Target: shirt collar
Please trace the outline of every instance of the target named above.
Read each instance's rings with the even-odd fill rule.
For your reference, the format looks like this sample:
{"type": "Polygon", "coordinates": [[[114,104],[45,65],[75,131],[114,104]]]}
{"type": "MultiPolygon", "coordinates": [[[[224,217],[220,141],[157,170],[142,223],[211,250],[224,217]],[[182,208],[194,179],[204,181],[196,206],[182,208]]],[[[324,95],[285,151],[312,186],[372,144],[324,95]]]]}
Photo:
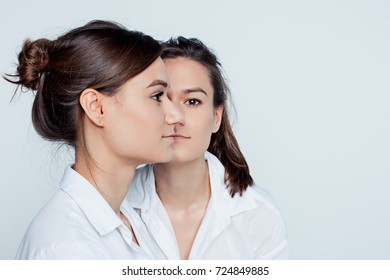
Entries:
{"type": "Polygon", "coordinates": [[[211,189],[211,194],[210,205],[217,210],[216,213],[220,218],[225,218],[233,216],[245,211],[258,207],[251,196],[245,195],[245,192],[241,197],[238,193],[232,198],[229,191],[226,187],[225,180],[225,168],[216,156],[207,151],[206,151],[204,156],[208,163],[209,172],[211,189]],[[221,211],[217,209],[223,209],[221,211]]]}
{"type": "Polygon", "coordinates": [[[132,183],[127,195],[125,199],[133,208],[140,209],[144,212],[150,209],[152,204],[156,202],[155,194],[157,196],[155,188],[155,180],[153,168],[153,164],[149,164],[137,169],[132,183]]]}
{"type": "MultiPolygon", "coordinates": [[[[69,165],[66,169],[60,184],[61,189],[71,197],[83,212],[91,224],[100,235],[105,235],[120,226],[122,222],[107,202],[96,189],[93,185],[89,183],[86,179],[77,172],[69,165]]],[[[125,202],[120,206],[123,207],[127,210],[131,208],[125,202]]]]}

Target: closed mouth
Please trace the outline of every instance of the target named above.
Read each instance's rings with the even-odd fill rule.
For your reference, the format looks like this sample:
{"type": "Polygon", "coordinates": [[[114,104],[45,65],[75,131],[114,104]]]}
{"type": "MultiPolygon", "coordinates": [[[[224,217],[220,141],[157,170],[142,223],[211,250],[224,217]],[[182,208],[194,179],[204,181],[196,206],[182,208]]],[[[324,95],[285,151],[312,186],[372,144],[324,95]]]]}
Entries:
{"type": "Polygon", "coordinates": [[[178,134],[172,134],[174,135],[163,136],[163,138],[170,138],[175,140],[186,139],[190,139],[190,137],[185,136],[178,134]]]}

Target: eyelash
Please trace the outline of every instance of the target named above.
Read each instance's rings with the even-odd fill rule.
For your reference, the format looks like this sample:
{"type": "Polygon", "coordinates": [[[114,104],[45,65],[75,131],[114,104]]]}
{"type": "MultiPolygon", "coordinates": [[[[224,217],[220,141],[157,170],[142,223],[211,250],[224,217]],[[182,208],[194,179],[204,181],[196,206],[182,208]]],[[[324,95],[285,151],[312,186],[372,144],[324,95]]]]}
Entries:
{"type": "Polygon", "coordinates": [[[160,97],[164,95],[164,92],[158,92],[158,93],[152,96],[152,99],[156,100],[158,102],[162,102],[160,99],[160,97]]]}
{"type": "Polygon", "coordinates": [[[188,104],[190,106],[199,106],[202,102],[200,100],[196,99],[192,98],[194,99],[190,99],[186,100],[185,104],[188,104]],[[190,104],[190,102],[196,102],[196,104],[190,104]]]}

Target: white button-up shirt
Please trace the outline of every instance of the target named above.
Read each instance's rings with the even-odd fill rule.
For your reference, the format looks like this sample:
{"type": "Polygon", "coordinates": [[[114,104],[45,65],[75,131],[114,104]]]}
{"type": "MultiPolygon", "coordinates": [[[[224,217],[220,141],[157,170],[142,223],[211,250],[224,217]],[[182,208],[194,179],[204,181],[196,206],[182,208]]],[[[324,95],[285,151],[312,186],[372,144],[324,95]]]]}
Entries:
{"type": "Polygon", "coordinates": [[[133,242],[131,232],[123,223],[99,192],[83,177],[69,166],[66,170],[60,184],[60,188],[42,209],[33,220],[24,237],[17,253],[16,259],[151,259],[150,251],[146,241],[148,234],[146,229],[139,216],[125,200],[119,209],[127,218],[132,226],[140,246],[133,242]]]}
{"type": "MultiPolygon", "coordinates": [[[[224,167],[216,157],[208,152],[205,152],[205,159],[208,163],[211,188],[211,197],[204,217],[191,249],[189,259],[288,259],[288,249],[284,223],[280,214],[266,190],[258,186],[249,187],[242,196],[236,195],[232,198],[229,193],[224,182],[224,167]]],[[[147,165],[137,170],[135,178],[126,198],[140,215],[155,243],[152,247],[154,251],[154,257],[158,259],[180,259],[180,253],[173,228],[168,215],[156,192],[153,165],[147,165]]]]}

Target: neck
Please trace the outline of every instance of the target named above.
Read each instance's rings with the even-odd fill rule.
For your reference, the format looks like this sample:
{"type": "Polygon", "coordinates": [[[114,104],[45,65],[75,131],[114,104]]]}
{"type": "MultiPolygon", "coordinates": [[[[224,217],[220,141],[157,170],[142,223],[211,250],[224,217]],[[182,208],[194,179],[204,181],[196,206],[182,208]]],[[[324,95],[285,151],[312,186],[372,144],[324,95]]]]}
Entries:
{"type": "Polygon", "coordinates": [[[105,157],[98,153],[93,159],[89,157],[84,153],[77,149],[76,150],[76,159],[74,169],[76,171],[88,180],[99,192],[108,203],[117,215],[120,216],[120,207],[127,193],[135,172],[136,165],[120,163],[120,162],[113,160],[108,157],[105,157]]]}
{"type": "Polygon", "coordinates": [[[208,166],[203,157],[202,157],[190,162],[172,162],[159,164],[155,164],[154,168],[156,183],[156,190],[164,206],[172,208],[191,208],[202,205],[208,202],[211,194],[210,189],[208,166]]]}

